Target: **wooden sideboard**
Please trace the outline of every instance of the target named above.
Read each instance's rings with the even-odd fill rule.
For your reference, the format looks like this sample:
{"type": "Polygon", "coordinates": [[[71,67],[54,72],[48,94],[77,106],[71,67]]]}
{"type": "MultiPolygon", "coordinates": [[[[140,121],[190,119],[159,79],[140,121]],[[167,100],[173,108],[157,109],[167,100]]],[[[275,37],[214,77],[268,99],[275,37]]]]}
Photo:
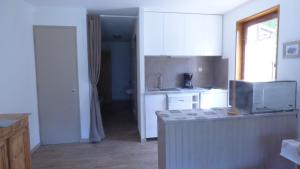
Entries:
{"type": "Polygon", "coordinates": [[[0,127],[0,169],[30,169],[32,168],[31,163],[31,159],[29,138],[28,119],[28,115],[26,114],[3,114],[1,115],[0,116],[0,123],[4,121],[14,121],[12,124],[7,127],[0,127]]]}

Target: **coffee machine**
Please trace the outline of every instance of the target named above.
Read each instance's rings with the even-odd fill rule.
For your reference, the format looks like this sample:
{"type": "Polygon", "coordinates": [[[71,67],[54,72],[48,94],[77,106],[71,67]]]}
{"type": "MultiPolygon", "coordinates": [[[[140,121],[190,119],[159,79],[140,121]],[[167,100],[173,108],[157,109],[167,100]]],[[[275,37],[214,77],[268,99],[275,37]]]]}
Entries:
{"type": "Polygon", "coordinates": [[[184,78],[184,83],[183,88],[188,88],[189,89],[193,88],[192,80],[193,76],[193,74],[191,73],[185,73],[183,74],[184,78]]]}

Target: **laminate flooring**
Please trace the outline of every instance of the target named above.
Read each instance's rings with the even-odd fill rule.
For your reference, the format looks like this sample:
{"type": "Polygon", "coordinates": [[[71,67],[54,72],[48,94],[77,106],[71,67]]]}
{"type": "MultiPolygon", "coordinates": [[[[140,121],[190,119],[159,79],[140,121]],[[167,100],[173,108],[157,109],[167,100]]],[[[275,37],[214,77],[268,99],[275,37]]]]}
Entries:
{"type": "Polygon", "coordinates": [[[107,108],[103,114],[104,126],[106,134],[106,138],[101,143],[95,144],[81,143],[83,144],[72,144],[50,145],[42,146],[32,155],[33,169],[158,169],[157,154],[157,141],[150,141],[146,143],[140,143],[138,135],[137,126],[132,114],[126,107],[126,104],[118,106],[112,106],[116,108],[107,108]]]}

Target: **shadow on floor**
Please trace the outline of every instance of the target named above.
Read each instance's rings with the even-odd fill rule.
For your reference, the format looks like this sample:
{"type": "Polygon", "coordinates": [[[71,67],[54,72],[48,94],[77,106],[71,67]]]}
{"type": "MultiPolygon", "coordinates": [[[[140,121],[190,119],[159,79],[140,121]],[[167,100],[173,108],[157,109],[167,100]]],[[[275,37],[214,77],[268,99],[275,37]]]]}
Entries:
{"type": "Polygon", "coordinates": [[[132,109],[129,101],[117,101],[119,102],[114,102],[107,104],[103,104],[102,107],[102,113],[104,129],[106,134],[106,139],[113,140],[141,141],[139,139],[138,126],[137,122],[134,117],[134,112],[133,114],[132,109]]]}

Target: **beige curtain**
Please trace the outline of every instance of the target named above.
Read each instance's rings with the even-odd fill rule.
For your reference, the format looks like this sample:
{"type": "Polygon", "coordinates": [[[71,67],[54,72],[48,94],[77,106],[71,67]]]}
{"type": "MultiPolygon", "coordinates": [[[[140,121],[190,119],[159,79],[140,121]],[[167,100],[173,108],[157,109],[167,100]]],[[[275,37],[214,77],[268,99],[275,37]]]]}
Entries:
{"type": "Polygon", "coordinates": [[[98,93],[97,89],[97,85],[100,77],[101,61],[101,36],[100,17],[98,16],[88,16],[88,47],[89,57],[88,55],[89,61],[89,71],[90,79],[92,87],[92,94],[90,106],[91,123],[90,128],[90,141],[93,142],[100,142],[105,136],[102,121],[100,105],[98,93]]]}

